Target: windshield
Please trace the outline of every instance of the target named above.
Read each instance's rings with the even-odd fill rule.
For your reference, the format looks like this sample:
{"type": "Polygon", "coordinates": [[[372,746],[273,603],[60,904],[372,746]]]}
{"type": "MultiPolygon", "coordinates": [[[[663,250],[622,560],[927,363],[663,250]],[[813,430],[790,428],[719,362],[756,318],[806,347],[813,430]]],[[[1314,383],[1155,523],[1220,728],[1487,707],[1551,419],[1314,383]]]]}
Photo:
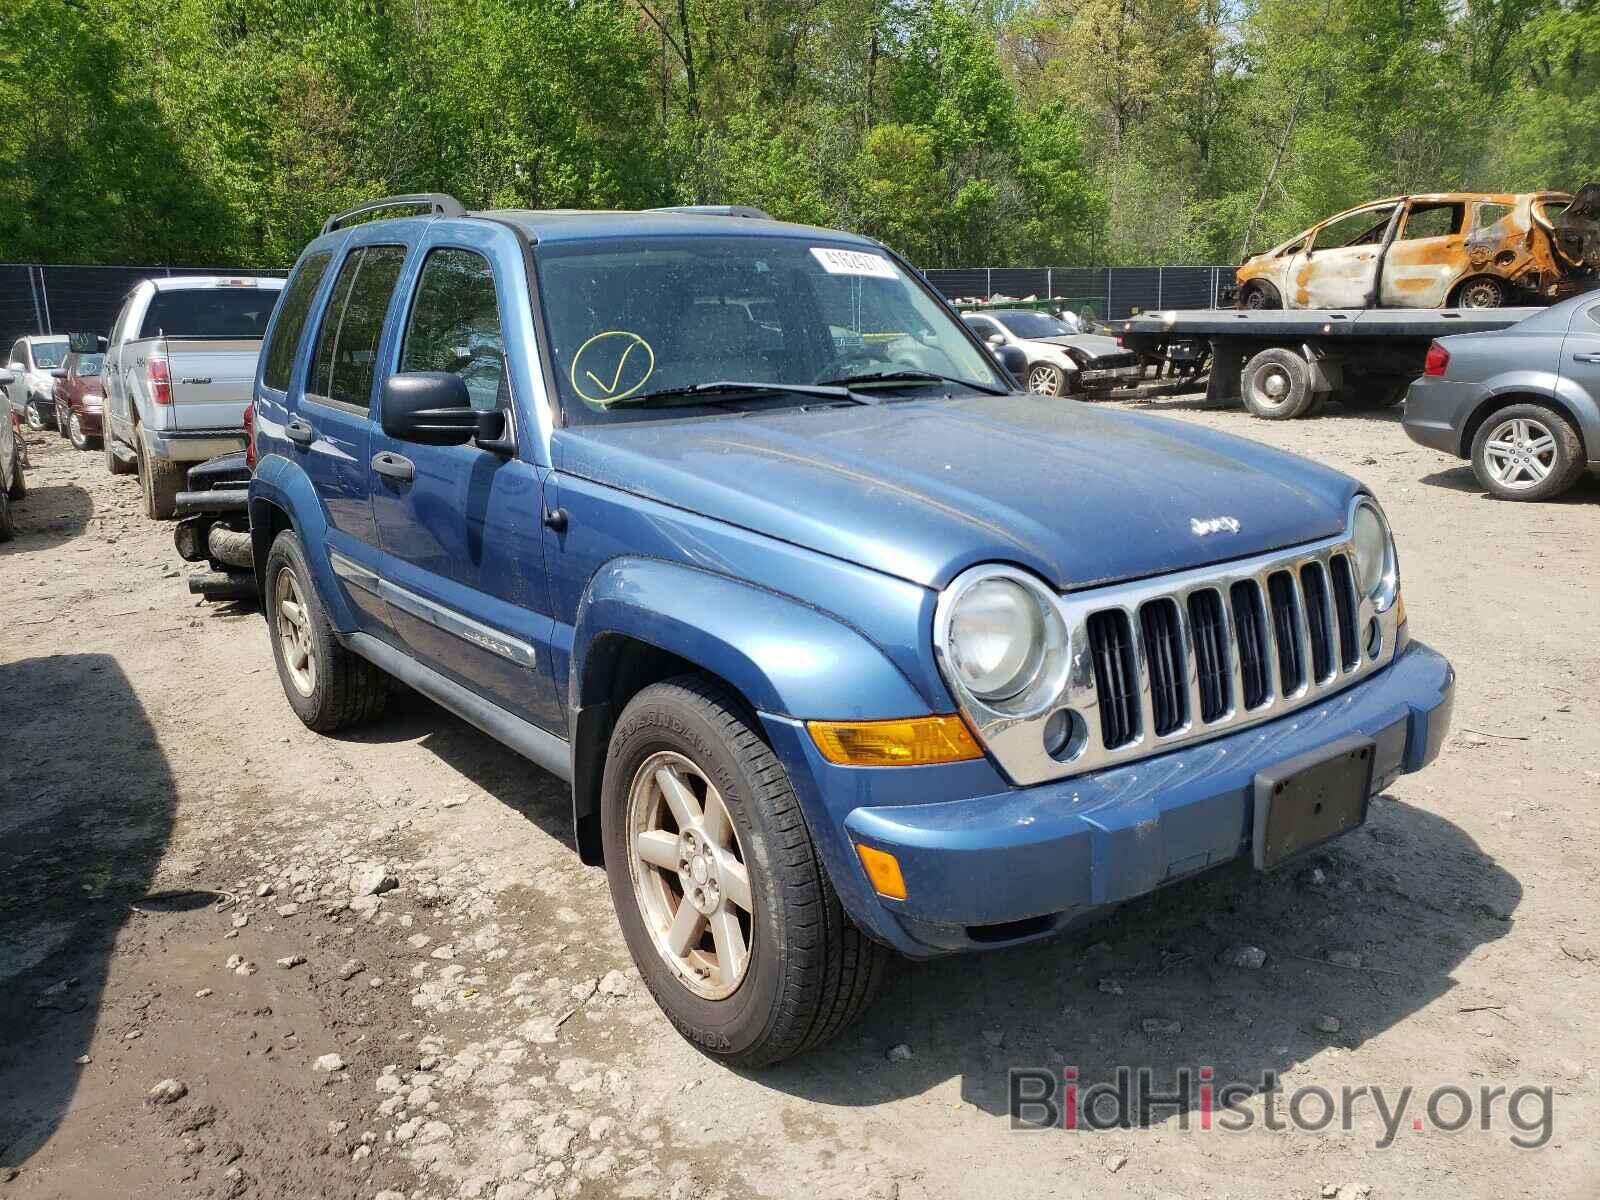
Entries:
{"type": "MultiPolygon", "coordinates": [[[[923,371],[971,382],[981,389],[1006,388],[1006,382],[961,327],[929,293],[886,256],[853,247],[792,238],[729,236],[622,239],[539,246],[535,256],[553,362],[566,416],[572,423],[641,418],[645,411],[619,402],[667,390],[723,381],[807,385],[884,372],[923,371]]],[[[729,394],[677,400],[671,410],[730,403],[729,394]]],[[[763,404],[813,405],[827,399],[793,394],[763,404]]],[[[898,384],[919,391],[953,386],[937,380],[898,384]]]]}
{"type": "Polygon", "coordinates": [[[33,342],[32,353],[35,367],[39,369],[53,369],[59,367],[64,360],[68,351],[68,342],[64,339],[57,341],[33,342]]]}
{"type": "Polygon", "coordinates": [[[1015,336],[1026,339],[1036,339],[1071,335],[1074,331],[1062,321],[1043,313],[1019,311],[990,314],[998,320],[1015,336]]]}
{"type": "Polygon", "coordinates": [[[100,376],[104,354],[95,354],[83,354],[78,356],[75,369],[78,376],[85,378],[100,376]]]}

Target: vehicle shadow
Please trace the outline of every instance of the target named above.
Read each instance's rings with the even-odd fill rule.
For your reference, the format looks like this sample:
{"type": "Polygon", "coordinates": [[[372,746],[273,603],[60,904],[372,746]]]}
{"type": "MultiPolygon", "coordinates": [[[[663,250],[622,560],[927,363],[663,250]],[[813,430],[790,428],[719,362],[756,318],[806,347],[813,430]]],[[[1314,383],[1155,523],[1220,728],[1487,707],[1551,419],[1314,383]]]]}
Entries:
{"type": "MultiPolygon", "coordinates": [[[[1487,492],[1477,479],[1470,465],[1464,464],[1456,467],[1444,469],[1422,477],[1420,482],[1426,485],[1452,491],[1479,494],[1483,500],[1493,503],[1503,502],[1487,492]]],[[[1538,502],[1540,506],[1571,504],[1590,504],[1600,498],[1600,477],[1591,472],[1580,478],[1568,492],[1548,500],[1538,502]]],[[[1513,500],[1505,503],[1519,503],[1513,500]]]]}
{"type": "Polygon", "coordinates": [[[12,541],[0,544],[0,558],[25,556],[52,549],[81,535],[95,511],[92,496],[76,484],[54,484],[29,488],[26,498],[11,505],[17,535],[12,541]]]}
{"type": "Polygon", "coordinates": [[[506,746],[420,694],[406,689],[395,696],[381,721],[334,735],[343,740],[375,746],[415,741],[478,788],[517,813],[562,845],[572,846],[574,836],[570,793],[566,784],[506,746]]]}
{"type": "MultiPolygon", "coordinates": [[[[871,1106],[959,1082],[960,1099],[992,1115],[1008,1115],[1010,1069],[1076,1070],[1081,1085],[1116,1082],[1119,1067],[1150,1070],[1156,1091],[1174,1093],[1180,1066],[1198,1089],[1200,1068],[1212,1068],[1215,1084],[1235,1081],[1261,1091],[1267,1072],[1278,1076],[1332,1045],[1352,1048],[1382,1034],[1455,987],[1450,972],[1480,947],[1505,935],[1523,893],[1520,884],[1454,824],[1428,811],[1384,797],[1374,801],[1368,825],[1329,850],[1264,876],[1234,865],[1136,901],[1063,938],[1006,951],[949,958],[900,967],[859,1028],[804,1058],[752,1077],[766,1086],[832,1106],[871,1106]],[[1218,953],[1241,942],[1267,951],[1266,965],[1255,971],[1223,964],[1218,953]],[[886,1050],[902,1042],[913,1050],[909,1061],[884,1063],[886,1050]],[[1340,951],[1359,955],[1359,966],[1335,965],[1328,957],[1340,951]],[[1322,1032],[1317,1021],[1336,1016],[1337,1032],[1322,1032]]],[[[1150,1125],[1171,1121],[1198,1098],[1192,1093],[1189,1104],[1151,1111],[1150,1125]]]]}
{"type": "Polygon", "coordinates": [[[114,658],[101,654],[64,654],[0,664],[0,710],[7,718],[0,740],[0,1167],[20,1166],[51,1137],[70,1107],[83,1069],[74,1061],[87,1051],[102,1017],[102,1000],[118,938],[138,902],[151,903],[151,885],[171,834],[176,803],[173,778],[142,706],[114,658]],[[97,714],[93,745],[62,738],[60,704],[97,714]],[[118,764],[114,773],[100,769],[104,760],[118,764]]]}

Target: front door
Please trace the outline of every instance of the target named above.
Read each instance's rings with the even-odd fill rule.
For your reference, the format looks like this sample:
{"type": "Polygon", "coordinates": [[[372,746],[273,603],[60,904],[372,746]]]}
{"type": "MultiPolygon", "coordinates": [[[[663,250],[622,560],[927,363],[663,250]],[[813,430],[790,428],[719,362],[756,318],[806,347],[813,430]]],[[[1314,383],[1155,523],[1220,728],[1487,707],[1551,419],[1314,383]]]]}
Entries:
{"type": "MultiPolygon", "coordinates": [[[[1591,404],[1600,408],[1600,299],[1594,303],[1580,306],[1574,313],[1562,347],[1560,370],[1562,377],[1576,384],[1587,396],[1591,404]]],[[[1590,458],[1600,457],[1594,446],[1590,444],[1588,451],[1590,458]]]]}
{"type": "Polygon", "coordinates": [[[1284,276],[1283,300],[1285,308],[1354,308],[1366,305],[1376,279],[1379,250],[1398,206],[1393,203],[1366,207],[1338,216],[1314,230],[1306,245],[1292,256],[1284,276]]]}
{"type": "Polygon", "coordinates": [[[1412,201],[1407,204],[1402,222],[1383,262],[1381,303],[1387,307],[1432,308],[1442,306],[1448,298],[1448,290],[1466,262],[1464,229],[1467,206],[1463,201],[1412,201]]]}
{"type": "MultiPolygon", "coordinates": [[[[372,441],[371,501],[382,551],[380,572],[393,626],[421,661],[525,720],[566,736],[548,656],[553,627],[542,549],[542,469],[518,455],[508,455],[476,445],[434,446],[392,439],[375,426],[372,441]]],[[[396,365],[400,372],[443,371],[462,377],[474,408],[507,416],[507,436],[514,439],[518,425],[531,428],[529,410],[513,393],[500,314],[512,310],[508,288],[526,283],[498,278],[487,249],[494,232],[455,232],[450,244],[429,248],[416,274],[396,365]]]]}

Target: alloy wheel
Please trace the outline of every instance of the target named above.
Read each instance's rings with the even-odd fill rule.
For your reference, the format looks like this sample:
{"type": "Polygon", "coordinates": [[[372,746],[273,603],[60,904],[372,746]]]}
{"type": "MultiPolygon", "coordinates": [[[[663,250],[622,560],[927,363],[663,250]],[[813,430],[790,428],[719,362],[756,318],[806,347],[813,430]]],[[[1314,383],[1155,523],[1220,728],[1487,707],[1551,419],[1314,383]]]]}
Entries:
{"type": "Polygon", "coordinates": [[[673,751],[660,751],[648,757],[636,772],[629,792],[627,830],[631,846],[630,873],[639,911],[657,951],[688,990],[707,1000],[723,1000],[737,990],[749,968],[754,930],[750,872],[735,827],[719,791],[690,759],[673,751]]]}
{"type": "Polygon", "coordinates": [[[1030,372],[1028,378],[1028,389],[1031,393],[1043,395],[1057,395],[1056,372],[1048,366],[1042,365],[1033,368],[1030,372]]]}
{"type": "Polygon", "coordinates": [[[1488,468],[1498,483],[1510,490],[1525,490],[1535,487],[1544,481],[1555,467],[1557,451],[1556,439],[1551,430],[1540,422],[1530,418],[1518,417],[1503,421],[1492,430],[1484,448],[1488,468]]]}
{"type": "Polygon", "coordinates": [[[291,681],[302,696],[310,697],[316,688],[316,667],[309,613],[294,573],[290,568],[284,567],[279,570],[274,589],[274,595],[278,609],[278,629],[284,657],[291,681]]]}

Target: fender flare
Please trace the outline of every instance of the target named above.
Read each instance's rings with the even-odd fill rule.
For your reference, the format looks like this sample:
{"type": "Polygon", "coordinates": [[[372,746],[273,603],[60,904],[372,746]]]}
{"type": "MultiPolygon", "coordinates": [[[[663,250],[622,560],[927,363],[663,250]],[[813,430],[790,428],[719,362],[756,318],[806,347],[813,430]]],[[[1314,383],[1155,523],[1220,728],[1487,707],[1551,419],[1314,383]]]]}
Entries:
{"type": "Polygon", "coordinates": [[[1488,385],[1488,394],[1476,404],[1468,418],[1462,423],[1459,457],[1470,458],[1472,442],[1480,426],[1493,412],[1510,404],[1524,401],[1544,404],[1568,418],[1577,430],[1587,458],[1593,463],[1600,454],[1600,407],[1574,382],[1556,372],[1540,370],[1517,370],[1495,377],[1488,385]]]}
{"type": "Polygon", "coordinates": [[[268,509],[275,507],[284,513],[303,546],[314,577],[313,581],[333,629],[344,634],[355,630],[358,624],[334,575],[327,551],[328,528],[324,509],[307,474],[281,455],[268,454],[260,458],[248,489],[251,536],[257,585],[265,593],[265,565],[273,537],[273,525],[268,509]]]}

